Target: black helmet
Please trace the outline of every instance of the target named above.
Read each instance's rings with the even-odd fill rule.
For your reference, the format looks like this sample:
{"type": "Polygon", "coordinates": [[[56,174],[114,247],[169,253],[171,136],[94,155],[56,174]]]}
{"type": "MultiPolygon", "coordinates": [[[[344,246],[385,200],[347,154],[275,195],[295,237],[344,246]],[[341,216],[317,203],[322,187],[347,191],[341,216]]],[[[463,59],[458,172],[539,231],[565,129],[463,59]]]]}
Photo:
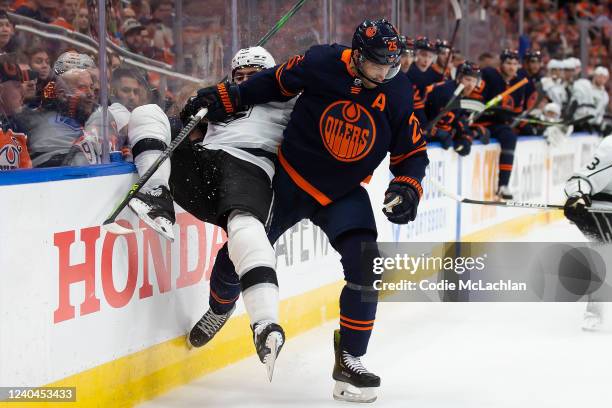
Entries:
{"type": "Polygon", "coordinates": [[[359,74],[375,84],[379,84],[387,82],[393,78],[399,71],[400,67],[400,58],[401,54],[404,49],[404,44],[401,39],[399,34],[393,25],[384,19],[377,20],[366,20],[358,26],[353,36],[352,45],[352,50],[358,50],[360,55],[356,63],[359,74]],[[391,65],[392,67],[383,82],[379,82],[371,79],[365,75],[361,69],[361,65],[366,59],[380,65],[391,65]]]}
{"type": "Polygon", "coordinates": [[[478,78],[481,76],[481,71],[479,65],[475,63],[469,61],[465,61],[465,62],[459,65],[456,71],[456,78],[458,79],[462,76],[472,76],[478,78]]]}
{"type": "Polygon", "coordinates": [[[414,39],[402,35],[400,36],[400,40],[403,44],[403,48],[402,52],[406,53],[410,53],[413,54],[414,52],[414,39]]]}
{"type": "Polygon", "coordinates": [[[416,50],[424,50],[434,52],[436,52],[436,47],[431,43],[427,37],[421,36],[415,40],[414,46],[416,50]]]}
{"type": "Polygon", "coordinates": [[[447,40],[437,39],[436,40],[434,46],[436,50],[437,53],[439,53],[444,49],[449,49],[449,51],[451,47],[449,42],[447,40]]]}
{"type": "Polygon", "coordinates": [[[518,51],[510,49],[505,49],[501,52],[500,57],[500,61],[503,62],[508,59],[514,59],[519,60],[519,55],[518,51]]]}
{"type": "Polygon", "coordinates": [[[542,60],[542,55],[540,51],[538,50],[530,49],[526,51],[525,55],[525,59],[526,63],[527,61],[536,60],[541,62],[542,60]]]}
{"type": "Polygon", "coordinates": [[[352,49],[357,50],[367,59],[378,64],[385,65],[393,65],[397,63],[404,46],[402,42],[399,34],[393,25],[384,19],[378,20],[366,20],[358,26],[353,36],[352,43],[352,49]]]}

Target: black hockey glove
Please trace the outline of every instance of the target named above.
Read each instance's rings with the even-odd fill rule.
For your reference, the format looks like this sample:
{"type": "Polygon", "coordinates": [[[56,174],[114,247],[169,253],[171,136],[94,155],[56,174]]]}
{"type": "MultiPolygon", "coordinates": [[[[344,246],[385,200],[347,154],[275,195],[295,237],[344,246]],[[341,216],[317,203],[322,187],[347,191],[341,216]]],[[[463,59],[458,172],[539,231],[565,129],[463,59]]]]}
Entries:
{"type": "Polygon", "coordinates": [[[417,209],[422,192],[421,188],[417,181],[406,177],[398,177],[390,182],[389,186],[385,193],[384,205],[383,212],[390,222],[397,224],[406,224],[416,218],[417,213],[417,209]]]}
{"type": "Polygon", "coordinates": [[[198,90],[197,94],[189,99],[180,114],[181,120],[185,126],[199,110],[206,107],[208,111],[206,118],[209,122],[222,122],[238,111],[240,104],[239,90],[237,85],[226,81],[213,86],[208,87],[198,90]]]}
{"type": "Polygon", "coordinates": [[[570,196],[567,200],[564,206],[564,213],[567,218],[571,221],[579,225],[583,224],[588,218],[588,212],[587,208],[591,206],[592,202],[590,195],[577,193],[577,195],[570,196]]]}
{"type": "Polygon", "coordinates": [[[471,152],[472,139],[469,135],[465,134],[457,135],[453,141],[453,147],[456,153],[462,156],[466,156],[471,152]]]}

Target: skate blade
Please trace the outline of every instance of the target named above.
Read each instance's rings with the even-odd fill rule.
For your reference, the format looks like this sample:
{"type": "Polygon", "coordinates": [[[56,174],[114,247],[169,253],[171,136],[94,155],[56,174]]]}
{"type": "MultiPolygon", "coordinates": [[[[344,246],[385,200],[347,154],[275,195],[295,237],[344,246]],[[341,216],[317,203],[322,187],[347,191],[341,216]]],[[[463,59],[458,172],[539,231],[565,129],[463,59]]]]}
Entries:
{"type": "Polygon", "coordinates": [[[110,222],[112,223],[104,224],[102,225],[105,230],[111,233],[118,235],[124,235],[129,234],[134,232],[133,230],[122,226],[115,222],[110,222]]]}
{"type": "Polygon", "coordinates": [[[278,354],[282,345],[282,340],[278,333],[273,332],[268,335],[268,337],[266,340],[266,346],[271,352],[264,357],[264,363],[266,367],[269,382],[271,382],[273,377],[275,364],[278,354]]]}
{"type": "Polygon", "coordinates": [[[174,236],[171,223],[163,223],[167,225],[161,225],[155,220],[148,216],[147,214],[149,207],[140,200],[136,199],[132,199],[128,204],[128,207],[141,219],[149,226],[165,238],[172,242],[174,241],[174,236]]]}
{"type": "Polygon", "coordinates": [[[335,400],[361,403],[371,403],[377,400],[376,389],[379,387],[367,387],[359,388],[345,382],[337,381],[336,382],[333,392],[333,397],[335,400]]]}

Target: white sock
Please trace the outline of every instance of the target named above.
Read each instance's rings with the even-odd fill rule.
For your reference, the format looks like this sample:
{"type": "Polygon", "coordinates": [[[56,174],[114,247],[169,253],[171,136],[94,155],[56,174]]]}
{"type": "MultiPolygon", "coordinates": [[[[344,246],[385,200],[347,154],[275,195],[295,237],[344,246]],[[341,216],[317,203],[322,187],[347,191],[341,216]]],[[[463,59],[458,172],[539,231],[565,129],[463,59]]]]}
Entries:
{"type": "MultiPolygon", "coordinates": [[[[170,175],[171,168],[170,159],[166,159],[158,169],[144,185],[141,191],[144,193],[148,191],[153,187],[160,185],[168,187],[168,182],[170,175]]],[[[134,160],[139,175],[142,176],[151,166],[160,155],[162,151],[154,150],[146,151],[139,154],[134,160]]]]}
{"type": "Polygon", "coordinates": [[[275,323],[278,323],[279,290],[277,286],[271,283],[261,283],[248,288],[242,294],[244,304],[250,319],[251,326],[260,321],[265,320],[269,320],[275,323]]]}

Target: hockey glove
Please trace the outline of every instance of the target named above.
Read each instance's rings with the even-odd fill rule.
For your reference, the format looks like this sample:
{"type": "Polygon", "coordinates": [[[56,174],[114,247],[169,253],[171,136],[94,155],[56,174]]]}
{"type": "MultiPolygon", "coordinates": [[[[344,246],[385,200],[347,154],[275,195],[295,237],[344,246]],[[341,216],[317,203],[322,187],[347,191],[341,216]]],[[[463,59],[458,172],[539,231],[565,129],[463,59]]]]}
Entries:
{"type": "Polygon", "coordinates": [[[197,94],[189,99],[180,114],[181,120],[185,126],[197,112],[203,108],[208,108],[208,112],[205,118],[210,122],[222,122],[238,111],[240,103],[239,90],[237,85],[226,81],[213,86],[208,87],[198,90],[197,94]]]}
{"type": "Polygon", "coordinates": [[[436,141],[440,143],[442,148],[446,150],[450,148],[452,144],[452,136],[451,132],[435,127],[430,131],[430,141],[436,141]]]}
{"type": "Polygon", "coordinates": [[[472,134],[473,139],[479,139],[482,144],[486,145],[490,143],[490,133],[489,129],[481,125],[473,125],[475,126],[471,127],[473,133],[472,134]]]}
{"type": "Polygon", "coordinates": [[[467,135],[460,135],[453,140],[453,147],[456,153],[461,156],[465,156],[469,154],[471,150],[472,138],[467,135]]]}
{"type": "Polygon", "coordinates": [[[404,177],[398,177],[390,182],[389,186],[385,193],[384,205],[383,212],[390,222],[397,224],[406,224],[416,218],[418,206],[422,189],[416,181],[410,178],[404,177]],[[399,181],[402,179],[406,179],[406,181],[399,181]]]}
{"type": "Polygon", "coordinates": [[[564,213],[567,218],[578,225],[584,224],[584,223],[588,216],[588,212],[587,208],[591,206],[592,202],[590,195],[578,193],[569,197],[568,198],[564,206],[564,213]]]}

